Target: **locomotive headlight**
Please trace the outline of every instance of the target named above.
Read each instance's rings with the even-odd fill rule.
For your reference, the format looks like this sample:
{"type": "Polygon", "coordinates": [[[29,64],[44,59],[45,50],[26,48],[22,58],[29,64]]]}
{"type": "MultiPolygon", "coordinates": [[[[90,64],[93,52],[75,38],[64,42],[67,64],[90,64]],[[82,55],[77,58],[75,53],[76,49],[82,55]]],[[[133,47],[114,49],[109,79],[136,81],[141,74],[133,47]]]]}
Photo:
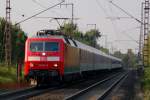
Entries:
{"type": "Polygon", "coordinates": [[[44,52],[41,54],[44,56],[47,54],[44,52]]]}
{"type": "Polygon", "coordinates": [[[32,63],[30,63],[30,67],[33,67],[35,65],[32,63]]]}
{"type": "Polygon", "coordinates": [[[58,64],[55,64],[52,66],[57,67],[58,67],[58,64]]]}

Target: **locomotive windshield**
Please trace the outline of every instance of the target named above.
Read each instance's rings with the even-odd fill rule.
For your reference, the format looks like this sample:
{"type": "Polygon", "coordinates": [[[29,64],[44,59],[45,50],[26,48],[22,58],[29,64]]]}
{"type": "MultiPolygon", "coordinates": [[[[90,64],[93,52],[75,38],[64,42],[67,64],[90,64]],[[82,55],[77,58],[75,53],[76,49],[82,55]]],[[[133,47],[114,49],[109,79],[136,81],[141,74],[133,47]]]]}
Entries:
{"type": "Polygon", "coordinates": [[[58,43],[56,42],[45,42],[45,51],[58,51],[58,43]]]}
{"type": "Polygon", "coordinates": [[[58,51],[59,49],[59,43],[57,42],[31,42],[30,45],[30,50],[33,52],[37,52],[50,51],[58,51]]]}

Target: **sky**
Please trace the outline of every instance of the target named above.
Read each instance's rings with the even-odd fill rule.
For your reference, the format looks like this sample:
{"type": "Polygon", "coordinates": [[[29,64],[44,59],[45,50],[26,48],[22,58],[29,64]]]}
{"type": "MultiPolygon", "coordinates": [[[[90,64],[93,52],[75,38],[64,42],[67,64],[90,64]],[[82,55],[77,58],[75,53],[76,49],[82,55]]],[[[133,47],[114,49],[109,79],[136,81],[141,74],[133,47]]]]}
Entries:
{"type": "MultiPolygon", "coordinates": [[[[110,0],[65,0],[65,3],[73,3],[74,5],[74,17],[79,19],[74,21],[78,26],[79,30],[84,32],[94,28],[94,25],[86,25],[89,24],[96,24],[96,28],[104,35],[98,40],[99,45],[102,46],[109,48],[111,52],[113,52],[117,50],[119,50],[125,53],[129,49],[133,49],[134,52],[137,52],[138,48],[138,43],[134,41],[139,41],[140,27],[140,23],[131,18],[120,10],[114,6],[109,2],[110,0]],[[126,17],[119,19],[114,19],[117,17],[126,17]]],[[[55,29],[59,26],[55,20],[46,19],[38,18],[39,17],[70,17],[70,19],[72,14],[71,11],[71,6],[57,6],[29,20],[22,23],[20,23],[21,28],[29,35],[27,36],[31,36],[34,34],[39,30],[44,29],[55,29]]],[[[11,0],[11,19],[12,23],[16,23],[33,15],[43,10],[60,2],[62,1],[60,0],[11,0]]],[[[145,0],[112,0],[117,5],[131,14],[135,17],[139,19],[140,19],[141,13],[141,2],[145,0]]],[[[1,17],[5,17],[5,4],[6,0],[0,0],[0,15],[1,17]]],[[[60,21],[60,25],[64,22],[60,21]]]]}

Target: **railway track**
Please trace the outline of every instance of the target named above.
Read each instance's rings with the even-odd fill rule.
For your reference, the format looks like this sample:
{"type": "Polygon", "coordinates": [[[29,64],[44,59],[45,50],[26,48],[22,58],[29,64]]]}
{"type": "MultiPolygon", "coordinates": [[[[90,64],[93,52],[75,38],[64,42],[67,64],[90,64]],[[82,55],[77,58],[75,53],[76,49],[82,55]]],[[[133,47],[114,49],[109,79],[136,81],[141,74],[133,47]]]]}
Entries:
{"type": "Polygon", "coordinates": [[[120,75],[115,73],[113,73],[104,77],[103,75],[103,78],[98,78],[97,80],[95,79],[83,80],[70,84],[72,85],[54,86],[42,88],[34,88],[36,87],[27,88],[15,91],[3,93],[4,94],[0,94],[0,98],[3,98],[3,100],[14,100],[27,99],[34,100],[34,97],[39,96],[41,96],[41,98],[45,98],[47,96],[42,96],[40,95],[49,94],[47,95],[52,97],[53,96],[54,98],[59,96],[62,98],[57,100],[67,99],[69,96],[69,95],[73,94],[82,89],[90,86],[95,83],[97,82],[95,81],[101,80],[107,77],[108,77],[110,78],[106,78],[108,79],[112,79],[111,78],[117,75],[120,75]],[[112,76],[110,77],[108,76],[112,76]]]}
{"type": "MultiPolygon", "coordinates": [[[[26,99],[39,95],[44,94],[48,92],[51,92],[55,90],[59,90],[68,86],[70,86],[70,84],[68,85],[69,84],[65,84],[60,86],[57,85],[53,86],[53,85],[50,87],[51,86],[41,87],[36,88],[38,87],[33,87],[21,89],[13,91],[11,91],[3,93],[0,94],[0,98],[3,98],[3,100],[17,100],[24,99],[22,100],[26,99]]],[[[73,82],[72,85],[76,84],[77,82],[73,82]]],[[[86,80],[80,80],[79,82],[82,82],[86,80]]]]}
{"type": "Polygon", "coordinates": [[[2,100],[15,100],[26,99],[32,96],[35,96],[40,94],[43,93],[50,91],[54,89],[56,89],[56,87],[51,87],[44,89],[46,88],[42,88],[30,87],[31,88],[26,88],[14,91],[7,92],[0,94],[0,98],[2,98],[2,100]]]}
{"type": "Polygon", "coordinates": [[[103,100],[105,96],[107,96],[111,91],[120,81],[124,79],[128,76],[128,72],[125,73],[120,75],[121,74],[114,75],[98,82],[88,87],[73,94],[67,97],[65,97],[65,100],[103,100]]]}
{"type": "Polygon", "coordinates": [[[112,73],[108,75],[109,74],[105,75],[102,75],[98,77],[91,79],[78,82],[75,84],[73,84],[69,86],[68,85],[60,89],[53,90],[43,94],[36,96],[33,97],[28,100],[39,100],[43,99],[50,100],[63,100],[72,95],[78,92],[79,91],[84,89],[92,85],[101,80],[103,80],[109,77],[110,78],[115,77],[113,76],[119,75],[120,71],[119,73],[112,73]]]}
{"type": "MultiPolygon", "coordinates": [[[[69,84],[65,84],[60,86],[56,85],[49,86],[43,87],[44,86],[40,87],[35,87],[25,88],[17,90],[7,92],[3,93],[0,94],[0,100],[1,100],[2,97],[3,99],[4,100],[14,100],[27,99],[31,97],[33,97],[39,95],[44,94],[48,92],[50,92],[56,90],[60,90],[62,88],[66,88],[64,87],[70,86],[70,84],[68,85],[69,84]]],[[[72,85],[76,84],[78,82],[73,82],[72,85]]],[[[79,80],[79,82],[82,82],[86,80],[84,80],[79,80]]]]}

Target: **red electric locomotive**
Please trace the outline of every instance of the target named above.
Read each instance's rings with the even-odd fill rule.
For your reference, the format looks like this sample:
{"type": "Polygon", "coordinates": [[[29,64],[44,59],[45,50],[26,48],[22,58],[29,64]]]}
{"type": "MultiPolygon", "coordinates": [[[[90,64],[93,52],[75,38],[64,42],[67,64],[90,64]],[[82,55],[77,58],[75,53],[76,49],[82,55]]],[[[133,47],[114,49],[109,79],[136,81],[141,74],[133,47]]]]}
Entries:
{"type": "Polygon", "coordinates": [[[25,77],[26,79],[31,80],[31,84],[39,84],[43,82],[46,82],[53,79],[58,79],[62,80],[62,79],[64,75],[64,69],[66,70],[68,70],[64,68],[64,64],[67,66],[79,66],[75,64],[78,64],[78,56],[79,52],[74,49],[76,48],[71,48],[71,45],[70,47],[65,44],[65,41],[69,42],[70,41],[66,38],[59,32],[51,30],[43,30],[39,32],[38,31],[37,36],[30,38],[29,37],[26,41],[25,50],[25,67],[24,71],[25,77]]]}
{"type": "Polygon", "coordinates": [[[64,64],[64,60],[63,55],[64,55],[62,51],[64,51],[64,43],[62,38],[61,37],[59,38],[54,36],[44,37],[39,36],[41,37],[35,36],[37,37],[28,38],[26,42],[25,49],[25,76],[26,78],[31,80],[32,83],[37,84],[37,82],[45,82],[47,80],[56,76],[62,76],[64,68],[63,69],[64,64]]]}
{"type": "Polygon", "coordinates": [[[44,82],[50,82],[50,80],[62,80],[67,77],[70,76],[80,75],[84,73],[85,72],[89,72],[101,70],[118,68],[122,68],[121,64],[121,60],[119,59],[106,54],[94,48],[81,43],[65,36],[61,34],[61,32],[53,30],[42,30],[37,33],[37,36],[30,38],[29,37],[26,41],[25,50],[25,67],[24,72],[26,79],[31,80],[31,84],[39,84],[44,82]]]}

